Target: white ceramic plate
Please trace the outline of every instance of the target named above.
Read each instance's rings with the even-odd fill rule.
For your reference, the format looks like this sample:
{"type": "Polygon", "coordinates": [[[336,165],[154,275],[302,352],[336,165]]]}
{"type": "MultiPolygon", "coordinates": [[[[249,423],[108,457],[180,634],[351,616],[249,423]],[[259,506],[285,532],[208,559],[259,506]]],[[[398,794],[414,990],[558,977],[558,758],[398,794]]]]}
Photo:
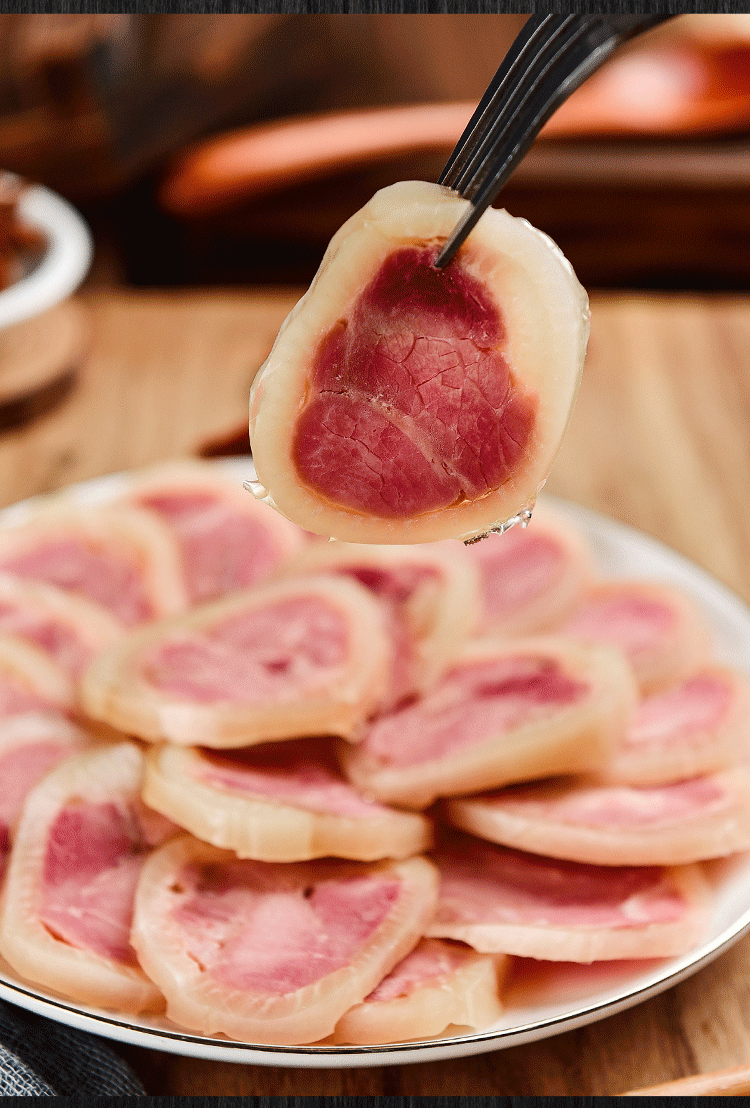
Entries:
{"type": "MultiPolygon", "coordinates": [[[[0,968],[0,997],[57,1021],[119,1041],[191,1056],[230,1062],[296,1067],[353,1067],[414,1063],[476,1054],[540,1039],[596,1021],[663,991],[717,957],[750,929],[750,854],[706,866],[715,890],[714,910],[704,942],[684,956],[667,960],[609,963],[586,966],[517,960],[509,985],[505,1013],[496,1025],[479,1033],[453,1034],[434,1040],[370,1047],[267,1047],[193,1035],[160,1018],[119,1018],[114,1014],[69,1002],[16,980],[11,971],[0,968]]],[[[750,612],[736,597],[702,570],[657,542],[633,530],[578,507],[556,501],[557,508],[580,529],[591,544],[603,575],[662,580],[680,586],[694,597],[715,630],[717,658],[750,674],[750,612]]],[[[68,489],[78,502],[93,503],[108,499],[123,487],[126,477],[117,475],[68,489]]],[[[252,476],[249,458],[221,462],[240,480],[252,476]]],[[[20,520],[30,512],[31,501],[0,512],[0,521],[20,520]]]]}

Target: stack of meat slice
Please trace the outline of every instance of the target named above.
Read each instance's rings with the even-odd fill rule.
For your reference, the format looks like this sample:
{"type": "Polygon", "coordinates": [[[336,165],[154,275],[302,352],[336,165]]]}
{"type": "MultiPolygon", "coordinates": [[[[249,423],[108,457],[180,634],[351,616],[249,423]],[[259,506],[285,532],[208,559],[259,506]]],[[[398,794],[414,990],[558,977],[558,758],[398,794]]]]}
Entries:
{"type": "Polygon", "coordinates": [[[269,512],[217,466],[195,460],[185,460],[155,467],[132,478],[121,501],[154,514],[164,523],[176,540],[185,590],[190,604],[194,605],[258,583],[266,579],[305,543],[305,532],[275,512],[269,512]]]}
{"type": "Polygon", "coordinates": [[[181,1028],[268,1044],[393,1042],[488,1026],[500,1016],[504,975],[511,956],[585,961],[677,955],[701,940],[710,897],[701,861],[750,847],[750,687],[743,676],[712,661],[710,637],[692,600],[662,582],[598,581],[592,555],[577,532],[544,506],[529,525],[466,548],[456,541],[397,547],[315,542],[208,465],[180,463],[132,476],[118,503],[43,507],[24,523],[0,529],[0,762],[6,771],[0,813],[8,860],[0,928],[0,952],[21,978],[77,1000],[117,1011],[160,1011],[181,1028]]]}
{"type": "Polygon", "coordinates": [[[503,535],[488,535],[486,539],[465,548],[465,556],[475,562],[480,574],[481,590],[480,628],[483,634],[525,635],[548,631],[572,613],[595,578],[593,558],[577,531],[546,506],[540,504],[534,509],[533,526],[512,528],[503,535]]]}
{"type": "Polygon", "coordinates": [[[154,617],[186,609],[188,599],[180,568],[177,549],[169,531],[156,515],[137,508],[104,505],[84,507],[59,502],[40,511],[25,523],[3,529],[0,545],[0,570],[26,580],[41,581],[70,593],[78,594],[109,612],[123,627],[131,627],[154,617]]]}
{"type": "Polygon", "coordinates": [[[96,747],[62,763],[40,781],[27,797],[16,831],[6,879],[0,922],[0,953],[22,977],[89,1004],[133,1012],[163,1008],[162,995],[140,968],[130,940],[134,890],[149,849],[175,831],[173,825],[145,809],[140,799],[143,754],[134,743],[121,743],[96,747]]]}
{"type": "Polygon", "coordinates": [[[327,573],[357,581],[377,597],[387,611],[393,654],[390,685],[378,708],[382,711],[397,706],[406,699],[429,690],[446,671],[462,645],[479,625],[481,608],[479,575],[459,544],[447,542],[413,546],[369,546],[333,541],[310,544],[287,564],[285,573],[291,576],[327,573]]]}
{"type": "Polygon", "coordinates": [[[89,716],[145,739],[228,748],[313,734],[338,734],[350,739],[384,695],[391,673],[391,646],[383,611],[367,590],[350,580],[320,577],[278,582],[243,591],[196,608],[182,616],[154,622],[132,633],[91,662],[81,685],[82,703],[89,716]]]}
{"type": "Polygon", "coordinates": [[[326,859],[308,863],[273,864],[244,860],[186,837],[173,840],[150,857],[137,889],[132,939],[142,965],[166,995],[168,1015],[180,1024],[207,1033],[219,1032],[255,1042],[284,1044],[315,1041],[332,1033],[338,1020],[354,1005],[360,1003],[421,938],[434,912],[438,877],[434,866],[422,857],[369,864],[326,859]]]}

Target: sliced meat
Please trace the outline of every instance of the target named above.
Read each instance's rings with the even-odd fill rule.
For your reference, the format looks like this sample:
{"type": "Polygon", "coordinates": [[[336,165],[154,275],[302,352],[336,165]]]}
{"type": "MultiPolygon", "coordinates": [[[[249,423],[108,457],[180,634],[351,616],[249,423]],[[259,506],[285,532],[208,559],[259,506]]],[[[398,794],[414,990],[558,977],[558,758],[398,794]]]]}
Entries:
{"type": "Polygon", "coordinates": [[[157,851],[143,870],[138,888],[132,938],[143,965],[167,997],[167,1015],[179,1025],[204,1034],[221,1033],[239,1040],[280,1045],[306,1043],[328,1036],[345,1011],[363,999],[396,963],[415,946],[434,910],[437,880],[435,868],[424,859],[372,864],[330,861],[280,864],[246,861],[185,836],[157,851]]]}
{"type": "Polygon", "coordinates": [[[635,685],[626,663],[615,651],[585,646],[552,637],[508,641],[480,639],[468,645],[442,682],[421,700],[370,723],[359,746],[339,752],[347,776],[361,790],[382,800],[422,808],[440,796],[460,795],[515,781],[561,773],[592,770],[605,762],[622,735],[635,703],[635,685]]]}
{"type": "Polygon", "coordinates": [[[0,719],[31,711],[44,711],[52,709],[65,714],[73,711],[75,706],[75,695],[73,681],[67,672],[45,651],[22,638],[7,634],[0,634],[0,719]]]}
{"type": "Polygon", "coordinates": [[[708,661],[710,649],[710,638],[706,624],[691,598],[674,587],[656,582],[622,580],[593,587],[572,616],[558,627],[558,632],[585,642],[605,643],[620,649],[631,663],[642,692],[650,692],[680,680],[700,665],[708,661]]]}
{"type": "Polygon", "coordinates": [[[0,953],[21,977],[79,1001],[120,1011],[158,1010],[164,1003],[157,988],[144,976],[129,940],[135,885],[148,852],[174,830],[164,818],[146,810],[139,799],[143,755],[134,743],[121,743],[95,748],[69,760],[50,772],[28,795],[16,831],[7,873],[4,900],[0,918],[0,953]]]}
{"type": "Polygon", "coordinates": [[[120,637],[123,632],[122,625],[104,609],[79,595],[63,591],[55,586],[20,578],[7,573],[0,573],[0,634],[7,634],[27,640],[45,651],[71,676],[76,677],[94,654],[120,637]]]}
{"type": "Polygon", "coordinates": [[[306,529],[352,542],[403,544],[473,536],[500,525],[534,502],[559,446],[578,386],[588,334],[588,302],[570,267],[550,239],[503,211],[489,209],[453,261],[440,272],[433,265],[441,246],[467,209],[467,202],[437,185],[407,181],[382,190],[335,234],[311,288],[286,321],[250,392],[250,438],[258,477],[257,494],[306,529]]]}
{"type": "Polygon", "coordinates": [[[422,815],[398,811],[361,796],[342,776],[328,740],[321,738],[278,742],[220,754],[206,750],[161,743],[148,754],[143,796],[146,802],[203,841],[235,852],[240,857],[272,862],[302,861],[328,856],[370,861],[382,858],[405,858],[421,852],[432,844],[431,823],[422,815]]]}
{"type": "Polygon", "coordinates": [[[467,552],[479,569],[482,587],[482,599],[480,625],[483,634],[523,635],[546,631],[571,613],[593,581],[595,571],[591,554],[580,535],[546,507],[538,504],[528,527],[514,527],[502,535],[491,535],[467,548],[467,552]]]}
{"type": "Polygon", "coordinates": [[[502,1011],[500,988],[506,962],[502,955],[481,954],[462,944],[434,939],[423,939],[362,1002],[347,1012],[337,1024],[333,1039],[335,1043],[378,1044],[435,1037],[453,1026],[479,1030],[487,1027],[498,1019],[502,1011]]]}
{"type": "Polygon", "coordinates": [[[388,608],[394,651],[391,682],[381,709],[393,707],[408,697],[430,688],[444,673],[474,629],[479,617],[479,577],[461,544],[451,542],[405,547],[328,542],[308,544],[302,552],[288,563],[285,572],[291,575],[329,572],[354,579],[371,591],[388,608]]]}
{"type": "Polygon", "coordinates": [[[745,677],[725,667],[707,666],[698,670],[682,681],[642,699],[621,742],[598,776],[610,783],[644,785],[665,783],[712,772],[745,760],[750,742],[750,687],[745,677]]]}
{"type": "Polygon", "coordinates": [[[351,581],[327,577],[285,581],[240,592],[132,633],[89,665],[82,682],[81,699],[89,716],[144,739],[214,747],[242,747],[261,742],[317,734],[352,736],[383,695],[391,667],[391,647],[380,606],[365,588],[351,581]]]}
{"type": "Polygon", "coordinates": [[[653,786],[601,785],[583,781],[562,780],[513,787],[490,794],[450,801],[447,806],[449,819],[457,826],[489,840],[554,857],[605,865],[667,865],[700,861],[750,849],[750,767],[742,766],[714,774],[653,786]]]}
{"type": "Polygon", "coordinates": [[[125,506],[57,506],[43,509],[26,522],[0,529],[0,570],[24,579],[44,582],[80,595],[104,609],[123,626],[132,626],[157,616],[186,609],[188,600],[183,582],[178,548],[168,528],[151,513],[125,506]]]}
{"type": "Polygon", "coordinates": [[[20,814],[26,797],[35,784],[50,770],[65,759],[78,753],[91,744],[91,736],[60,713],[37,711],[8,717],[0,721],[0,778],[2,785],[0,792],[0,876],[4,873],[14,826],[20,814]]]}
{"type": "Polygon", "coordinates": [[[259,583],[266,579],[305,542],[304,532],[265,505],[260,503],[215,464],[188,460],[164,464],[133,476],[125,498],[127,502],[156,513],[175,535],[180,551],[186,591],[192,605],[259,583]]]}
{"type": "Polygon", "coordinates": [[[603,960],[664,957],[683,953],[701,938],[707,922],[708,886],[700,866],[660,867],[603,867],[547,858],[461,836],[433,855],[441,875],[438,908],[427,935],[464,941],[482,952],[499,952],[554,961],[589,962],[603,960]]]}

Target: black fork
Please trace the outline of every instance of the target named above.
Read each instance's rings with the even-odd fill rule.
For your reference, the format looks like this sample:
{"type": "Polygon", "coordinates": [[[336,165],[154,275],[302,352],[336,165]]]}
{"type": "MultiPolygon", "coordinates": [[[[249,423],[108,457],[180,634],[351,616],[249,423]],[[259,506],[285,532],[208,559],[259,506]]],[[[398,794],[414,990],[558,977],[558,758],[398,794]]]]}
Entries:
{"type": "Polygon", "coordinates": [[[531,16],[509,50],[452,153],[438,181],[471,202],[471,207],[455,228],[434,264],[441,269],[450,261],[478,220],[500,191],[544,124],[563,101],[603,64],[618,47],[631,38],[650,29],[671,16],[565,15],[531,16]]]}

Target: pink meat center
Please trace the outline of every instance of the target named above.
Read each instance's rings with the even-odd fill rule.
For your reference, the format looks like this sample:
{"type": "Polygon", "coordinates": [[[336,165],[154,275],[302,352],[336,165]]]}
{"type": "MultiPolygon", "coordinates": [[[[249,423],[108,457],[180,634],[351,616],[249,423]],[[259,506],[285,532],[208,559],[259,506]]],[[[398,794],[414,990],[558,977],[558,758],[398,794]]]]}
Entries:
{"type": "Polygon", "coordinates": [[[660,647],[674,627],[675,612],[664,602],[637,594],[616,594],[597,597],[584,604],[566,626],[565,631],[588,641],[607,643],[621,649],[631,658],[637,658],[646,652],[660,647]]]}
{"type": "Polygon", "coordinates": [[[193,602],[204,601],[254,584],[269,574],[280,561],[280,553],[268,530],[246,514],[238,511],[211,494],[173,492],[169,494],[146,496],[139,501],[143,506],[160,514],[176,533],[181,546],[189,593],[193,602]]]}
{"type": "Polygon", "coordinates": [[[3,875],[10,845],[10,829],[20,812],[27,795],[39,779],[72,751],[69,745],[41,740],[37,743],[22,745],[0,757],[0,779],[3,783],[0,795],[0,879],[3,875]]]}
{"type": "Polygon", "coordinates": [[[330,751],[322,749],[319,742],[304,739],[266,744],[243,751],[217,754],[205,750],[195,773],[197,779],[238,794],[265,799],[315,812],[354,818],[367,818],[390,811],[383,805],[365,800],[344,780],[330,751]]]}
{"type": "Polygon", "coordinates": [[[0,718],[16,715],[30,711],[48,708],[51,706],[50,701],[39,694],[29,686],[8,673],[0,672],[0,718]]]}
{"type": "Polygon", "coordinates": [[[311,691],[320,686],[345,657],[348,636],[344,618],[338,609],[317,598],[299,598],[259,608],[228,620],[206,633],[188,633],[173,637],[153,650],[144,660],[144,675],[161,690],[200,703],[224,702],[254,704],[269,700],[284,701],[296,699],[305,690],[311,691]]]}
{"type": "Polygon", "coordinates": [[[359,951],[390,913],[400,893],[399,881],[374,875],[337,877],[310,870],[286,866],[284,876],[274,877],[279,869],[246,862],[182,874],[185,896],[173,909],[188,953],[213,977],[231,988],[280,996],[308,986],[354,961],[359,951]]]}
{"type": "Polygon", "coordinates": [[[50,541],[3,563],[1,568],[25,578],[47,582],[68,591],[81,594],[106,608],[124,624],[130,626],[146,619],[153,613],[135,565],[114,551],[87,545],[68,538],[50,541]]]}
{"type": "Polygon", "coordinates": [[[529,603],[556,583],[563,569],[563,558],[561,548],[549,537],[514,528],[503,536],[491,536],[470,549],[476,552],[482,576],[484,613],[486,619],[497,620],[514,613],[525,604],[529,603]]]}
{"type": "Polygon", "coordinates": [[[701,777],[653,787],[612,786],[608,787],[581,787],[569,790],[552,787],[548,789],[520,786],[488,797],[488,802],[496,804],[498,809],[526,819],[602,829],[634,830],[686,824],[689,820],[703,817],[724,807],[732,798],[715,778],[701,777]]]}
{"type": "Polygon", "coordinates": [[[455,972],[471,953],[467,948],[453,945],[437,940],[423,939],[414,950],[401,961],[365,999],[370,1002],[383,1002],[406,996],[421,987],[436,983],[455,972]]]}
{"type": "Polygon", "coordinates": [[[394,766],[406,766],[438,758],[458,749],[493,738],[502,733],[532,723],[576,702],[587,692],[587,684],[565,672],[556,659],[522,656],[461,667],[450,673],[440,686],[417,703],[376,721],[364,739],[364,748],[381,762],[394,766]]]}
{"type": "Polygon", "coordinates": [[[431,266],[438,248],[412,247],[393,252],[351,310],[321,342],[313,370],[307,402],[295,429],[292,454],[301,480],[337,505],[385,518],[402,518],[435,510],[466,499],[472,500],[500,487],[513,473],[522,458],[535,424],[536,399],[521,388],[502,353],[506,337],[503,322],[480,283],[454,262],[441,272],[431,266]]]}
{"type": "Polygon", "coordinates": [[[0,794],[0,821],[6,825],[10,825],[18,815],[29,791],[47,771],[72,752],[71,745],[40,738],[38,742],[23,744],[0,757],[0,779],[2,783],[2,790],[0,794]]]}
{"type": "Polygon", "coordinates": [[[43,616],[14,605],[0,602],[0,631],[19,636],[49,652],[63,668],[75,675],[81,670],[90,657],[92,652],[81,638],[77,636],[69,625],[49,617],[43,616]]]}
{"type": "Polygon", "coordinates": [[[127,807],[113,803],[91,804],[75,801],[64,808],[54,822],[47,844],[44,868],[44,882],[40,917],[45,926],[57,937],[77,948],[87,950],[126,964],[138,964],[129,940],[135,889],[148,847],[135,815],[127,807]]]}
{"type": "Polygon", "coordinates": [[[438,572],[432,566],[403,566],[394,567],[357,566],[340,566],[338,571],[341,575],[350,576],[374,593],[389,610],[390,633],[393,645],[393,661],[388,704],[394,706],[414,692],[419,675],[417,671],[417,643],[426,631],[430,631],[439,579],[438,572]]]}
{"type": "Polygon", "coordinates": [[[693,678],[670,690],[648,697],[641,702],[626,736],[625,745],[633,747],[683,745],[691,745],[702,738],[710,742],[726,716],[732,702],[732,688],[728,683],[717,677],[706,675],[693,678]]]}
{"type": "Polygon", "coordinates": [[[599,866],[548,859],[505,848],[472,843],[463,849],[447,851],[437,859],[442,878],[436,919],[443,923],[463,923],[556,925],[580,928],[641,926],[645,924],[670,922],[680,918],[686,907],[684,899],[668,881],[664,870],[658,867],[635,867],[599,866]]]}

